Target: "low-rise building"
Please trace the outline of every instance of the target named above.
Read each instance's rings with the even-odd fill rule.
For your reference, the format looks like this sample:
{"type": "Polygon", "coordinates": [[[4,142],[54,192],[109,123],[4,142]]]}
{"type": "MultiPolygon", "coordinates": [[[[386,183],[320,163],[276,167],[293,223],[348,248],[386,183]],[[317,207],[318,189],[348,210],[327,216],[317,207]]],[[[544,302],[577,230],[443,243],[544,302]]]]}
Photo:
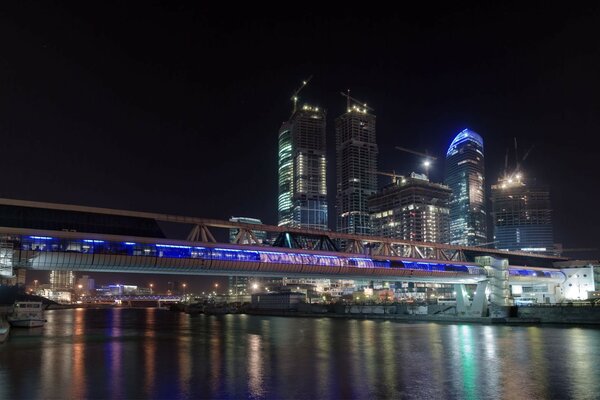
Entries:
{"type": "Polygon", "coordinates": [[[306,295],[302,293],[292,292],[272,292],[268,293],[262,293],[252,294],[252,307],[256,309],[273,310],[297,310],[299,302],[305,302],[306,295]]]}

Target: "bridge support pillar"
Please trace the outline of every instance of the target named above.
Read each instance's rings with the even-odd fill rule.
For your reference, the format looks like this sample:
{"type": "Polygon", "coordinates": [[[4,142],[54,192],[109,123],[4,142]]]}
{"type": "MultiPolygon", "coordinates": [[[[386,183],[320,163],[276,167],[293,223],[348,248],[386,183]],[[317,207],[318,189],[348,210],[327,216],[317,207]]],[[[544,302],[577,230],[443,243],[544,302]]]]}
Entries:
{"type": "Polygon", "coordinates": [[[486,293],[488,285],[488,280],[478,282],[473,301],[471,303],[469,300],[465,285],[463,284],[455,284],[454,287],[456,294],[456,299],[457,303],[456,308],[457,314],[474,317],[483,317],[487,316],[488,305],[487,304],[487,295],[486,293]]]}
{"type": "Polygon", "coordinates": [[[469,301],[466,289],[464,284],[455,284],[454,289],[456,293],[456,299],[457,303],[456,306],[456,310],[458,314],[466,314],[468,310],[469,306],[469,301]]]}
{"type": "Polygon", "coordinates": [[[509,282],[509,264],[508,259],[504,259],[486,256],[476,257],[475,261],[486,269],[489,279],[491,289],[490,298],[490,316],[500,318],[509,316],[512,303],[509,282]]]}
{"type": "Polygon", "coordinates": [[[488,280],[478,282],[475,295],[472,303],[470,312],[472,316],[484,317],[487,316],[488,306],[487,296],[488,280]]]}

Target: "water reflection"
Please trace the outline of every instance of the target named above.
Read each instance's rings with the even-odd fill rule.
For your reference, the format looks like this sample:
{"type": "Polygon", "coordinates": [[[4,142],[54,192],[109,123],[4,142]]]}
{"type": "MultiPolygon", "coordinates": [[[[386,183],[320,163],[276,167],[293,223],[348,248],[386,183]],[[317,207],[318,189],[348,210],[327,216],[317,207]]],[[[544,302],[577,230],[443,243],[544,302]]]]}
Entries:
{"type": "Polygon", "coordinates": [[[148,397],[152,396],[155,392],[156,368],[156,332],[154,328],[156,322],[155,318],[157,309],[151,308],[145,309],[145,320],[146,328],[144,334],[143,346],[144,360],[143,367],[144,365],[144,389],[145,393],[148,397]]]}
{"type": "Polygon", "coordinates": [[[264,395],[263,380],[263,365],[261,355],[263,351],[261,343],[261,336],[251,334],[247,336],[248,342],[247,346],[248,350],[247,359],[248,381],[248,386],[250,397],[255,398],[260,398],[264,395]]]}
{"type": "Polygon", "coordinates": [[[73,311],[74,315],[74,325],[73,330],[74,334],[72,347],[73,351],[72,376],[72,397],[77,398],[88,398],[86,388],[87,389],[85,371],[85,342],[83,338],[85,334],[85,311],[82,309],[77,309],[73,311]]]}
{"type": "MultiPolygon", "coordinates": [[[[109,316],[109,327],[108,329],[111,340],[106,342],[104,351],[110,376],[110,397],[115,398],[122,398],[123,394],[122,390],[123,386],[123,372],[121,367],[122,365],[123,350],[122,335],[122,317],[123,309],[111,309],[109,316]]],[[[143,323],[143,320],[139,321],[143,323]]]]}
{"type": "Polygon", "coordinates": [[[255,398],[458,398],[471,399],[516,398],[594,398],[600,391],[600,380],[593,364],[600,354],[600,330],[578,328],[482,326],[474,325],[443,325],[428,323],[407,324],[385,321],[286,318],[237,315],[219,316],[191,316],[159,310],[110,309],[106,310],[61,310],[47,313],[48,324],[37,336],[28,330],[16,331],[9,341],[0,347],[0,398],[255,398]]]}

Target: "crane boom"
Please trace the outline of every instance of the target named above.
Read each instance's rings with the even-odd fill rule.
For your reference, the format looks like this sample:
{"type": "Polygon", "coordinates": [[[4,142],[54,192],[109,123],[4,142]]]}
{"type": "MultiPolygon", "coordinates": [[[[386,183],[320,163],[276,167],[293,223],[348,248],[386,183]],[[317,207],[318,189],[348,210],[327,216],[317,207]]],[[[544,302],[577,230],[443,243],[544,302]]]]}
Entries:
{"type": "Polygon", "coordinates": [[[438,158],[437,157],[429,155],[428,154],[419,152],[409,149],[398,146],[395,146],[395,149],[406,152],[421,156],[431,160],[435,160],[438,158]]]}
{"type": "Polygon", "coordinates": [[[293,102],[293,112],[296,112],[297,108],[298,96],[299,92],[309,83],[313,76],[314,75],[310,75],[307,79],[303,81],[301,86],[296,90],[295,91],[292,96],[291,99],[293,102]]]}
{"type": "Polygon", "coordinates": [[[396,174],[395,171],[389,172],[385,172],[373,170],[369,170],[368,172],[374,174],[382,175],[384,176],[388,176],[392,178],[392,183],[396,183],[398,178],[400,178],[404,179],[404,177],[405,176],[396,174]]]}
{"type": "Polygon", "coordinates": [[[351,101],[370,111],[374,111],[374,109],[368,106],[367,103],[364,103],[357,99],[344,92],[340,92],[341,95],[347,98],[348,101],[351,101]]]}

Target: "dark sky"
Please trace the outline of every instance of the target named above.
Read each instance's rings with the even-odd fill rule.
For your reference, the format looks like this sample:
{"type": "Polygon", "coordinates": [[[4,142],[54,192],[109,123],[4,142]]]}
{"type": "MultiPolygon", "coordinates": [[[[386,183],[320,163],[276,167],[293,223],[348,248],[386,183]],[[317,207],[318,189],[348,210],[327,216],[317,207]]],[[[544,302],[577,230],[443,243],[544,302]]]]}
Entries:
{"type": "MultiPolygon", "coordinates": [[[[328,110],[330,197],[334,202],[333,119],[343,111],[345,102],[338,91],[348,89],[377,110],[381,169],[407,173],[418,168],[418,158],[392,149],[396,144],[442,156],[454,135],[467,126],[484,137],[488,185],[496,180],[503,167],[505,151],[517,136],[521,152],[535,146],[525,164],[526,174],[552,186],[556,241],[567,247],[598,247],[600,227],[598,145],[600,114],[600,5],[535,2],[491,4],[447,2],[440,7],[428,2],[396,8],[372,8],[371,4],[328,7],[314,2],[269,8],[256,5],[214,7],[206,2],[74,2],[70,4],[15,2],[0,5],[0,164],[3,174],[0,196],[4,197],[221,218],[239,215],[258,217],[267,223],[276,223],[277,169],[277,130],[291,112],[290,96],[304,78],[315,75],[300,97],[328,110]]],[[[439,159],[431,176],[435,181],[443,178],[443,162],[439,159]]]]}

